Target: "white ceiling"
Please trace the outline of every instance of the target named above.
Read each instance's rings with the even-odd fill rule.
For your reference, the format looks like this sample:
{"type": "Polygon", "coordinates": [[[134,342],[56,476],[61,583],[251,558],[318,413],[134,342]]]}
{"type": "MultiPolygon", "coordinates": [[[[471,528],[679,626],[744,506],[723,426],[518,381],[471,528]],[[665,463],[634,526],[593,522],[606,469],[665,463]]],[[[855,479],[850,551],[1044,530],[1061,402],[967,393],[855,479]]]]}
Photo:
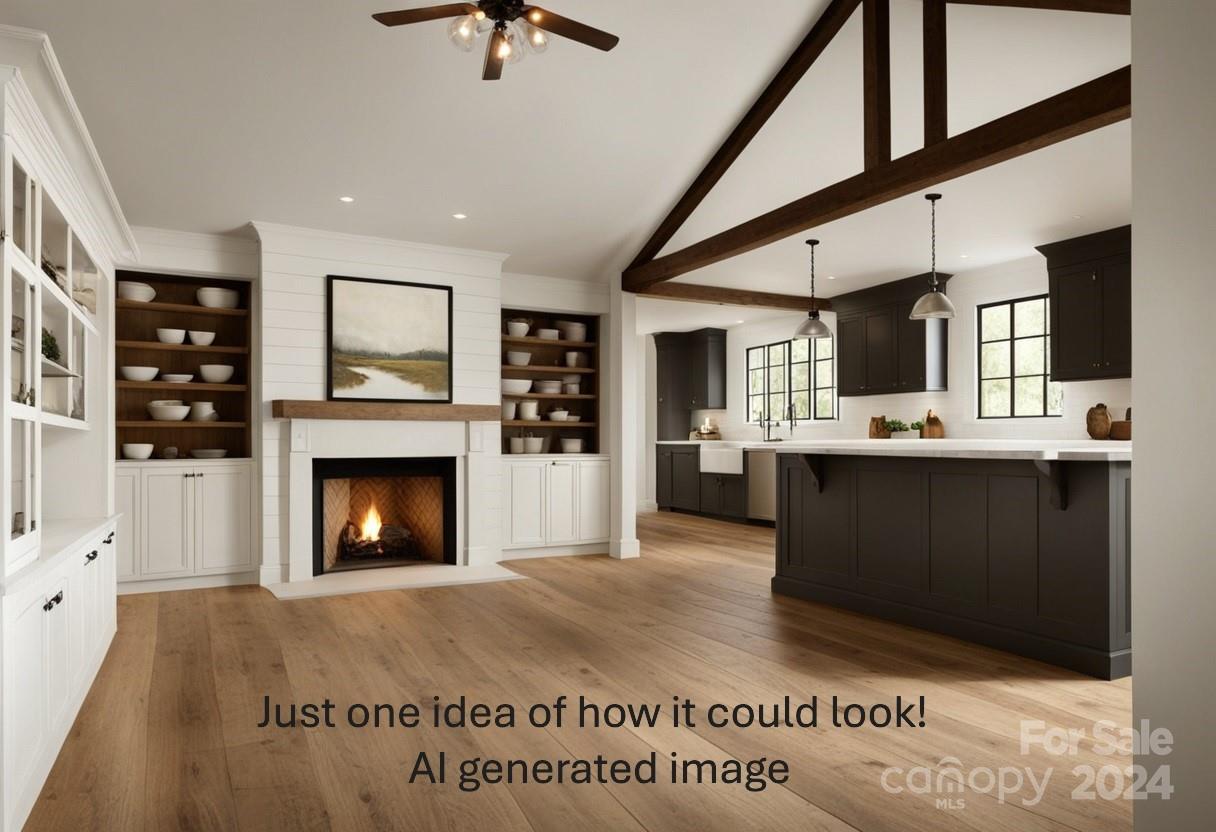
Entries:
{"type": "MultiPolygon", "coordinates": [[[[47,30],[131,224],[205,232],[231,231],[254,219],[510,253],[508,271],[597,280],[624,266],[820,13],[828,0],[770,0],[742,5],[721,0],[548,1],[554,10],[621,35],[621,45],[608,55],[559,39],[545,55],[528,57],[496,84],[479,81],[481,58],[451,48],[441,22],[387,30],[370,20],[371,12],[424,5],[426,0],[209,0],[205,3],[165,3],[152,0],[5,0],[0,22],[47,30]]],[[[1027,255],[1033,244],[1130,220],[1130,130],[1125,123],[946,185],[941,214],[943,270],[963,252],[974,266],[1027,255]]],[[[672,244],[685,245],[860,170],[861,152],[860,24],[857,14],[672,244]]],[[[965,129],[1130,62],[1130,33],[1126,17],[954,6],[950,8],[951,131],[965,129]]],[[[927,219],[923,201],[910,197],[818,229],[825,273],[838,272],[840,290],[925,270],[927,219]]],[[[893,0],[893,143],[896,156],[917,148],[920,135],[919,0],[893,0]]],[[[691,275],[687,280],[794,292],[804,290],[805,246],[792,239],[691,275]]]]}

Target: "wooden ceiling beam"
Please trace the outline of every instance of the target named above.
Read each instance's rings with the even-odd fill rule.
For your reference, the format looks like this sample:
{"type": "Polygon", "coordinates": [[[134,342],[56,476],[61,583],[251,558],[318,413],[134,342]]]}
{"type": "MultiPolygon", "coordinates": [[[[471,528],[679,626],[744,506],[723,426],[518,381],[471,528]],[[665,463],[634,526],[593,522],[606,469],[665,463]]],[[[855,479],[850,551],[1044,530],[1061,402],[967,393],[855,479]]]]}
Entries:
{"type": "Polygon", "coordinates": [[[889,0],[863,0],[863,69],[864,103],[864,152],[865,168],[870,169],[891,161],[890,7],[889,0]]]}
{"type": "Polygon", "coordinates": [[[640,265],[654,259],[696,209],[807,72],[863,0],[832,0],[807,35],[665,218],[635,258],[631,267],[640,265]]]}
{"type": "Polygon", "coordinates": [[[965,132],[828,187],[678,251],[625,271],[622,285],[628,291],[639,292],[679,276],[769,244],[807,230],[1108,125],[1131,117],[1131,69],[1130,65],[965,132]]]}
{"type": "MultiPolygon", "coordinates": [[[[746,307],[757,307],[808,312],[811,308],[811,299],[807,296],[797,296],[766,292],[672,282],[665,282],[653,286],[638,294],[642,296],[672,300],[746,307]]],[[[831,301],[816,297],[815,304],[819,310],[831,310],[831,301]]]]}
{"type": "Polygon", "coordinates": [[[929,146],[948,139],[947,35],[946,20],[946,0],[923,0],[924,145],[929,146]]]}
{"type": "Polygon", "coordinates": [[[948,2],[960,5],[975,5],[1024,8],[1042,10],[1054,10],[1127,15],[1131,15],[1131,0],[948,0],[948,2]]]}

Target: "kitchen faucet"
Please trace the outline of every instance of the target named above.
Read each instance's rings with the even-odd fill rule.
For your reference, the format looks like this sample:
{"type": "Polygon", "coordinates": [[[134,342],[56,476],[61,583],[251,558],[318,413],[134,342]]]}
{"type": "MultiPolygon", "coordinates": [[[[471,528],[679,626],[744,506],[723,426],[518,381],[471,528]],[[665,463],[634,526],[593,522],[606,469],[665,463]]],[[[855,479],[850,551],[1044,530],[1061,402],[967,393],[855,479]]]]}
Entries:
{"type": "Polygon", "coordinates": [[[774,426],[779,429],[782,426],[779,420],[775,421],[770,417],[761,418],[761,425],[764,431],[764,442],[777,442],[784,441],[779,437],[772,437],[772,429],[774,426]]]}

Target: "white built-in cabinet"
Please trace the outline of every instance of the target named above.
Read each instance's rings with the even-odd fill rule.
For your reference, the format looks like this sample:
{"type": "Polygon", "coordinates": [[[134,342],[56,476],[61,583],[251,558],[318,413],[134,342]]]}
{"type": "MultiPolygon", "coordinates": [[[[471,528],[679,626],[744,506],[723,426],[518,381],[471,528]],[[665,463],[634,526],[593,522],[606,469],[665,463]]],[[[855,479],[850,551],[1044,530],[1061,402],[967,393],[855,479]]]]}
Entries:
{"type": "Polygon", "coordinates": [[[116,502],[133,537],[130,547],[119,553],[119,579],[125,582],[243,573],[254,569],[253,520],[253,462],[241,460],[228,463],[203,463],[195,461],[118,464],[116,472],[116,502]]]}
{"type": "Polygon", "coordinates": [[[509,457],[504,457],[506,503],[503,550],[561,549],[607,543],[609,536],[609,515],[610,469],[607,457],[509,457]]]}

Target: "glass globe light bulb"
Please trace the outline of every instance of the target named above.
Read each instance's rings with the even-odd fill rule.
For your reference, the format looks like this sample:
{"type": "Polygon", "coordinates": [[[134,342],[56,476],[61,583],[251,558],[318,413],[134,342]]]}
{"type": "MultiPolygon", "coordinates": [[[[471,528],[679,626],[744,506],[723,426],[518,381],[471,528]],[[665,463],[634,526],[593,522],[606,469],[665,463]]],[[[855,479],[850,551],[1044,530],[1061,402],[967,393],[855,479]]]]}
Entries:
{"type": "Polygon", "coordinates": [[[473,15],[465,15],[453,19],[448,27],[448,36],[455,47],[465,52],[472,52],[479,33],[476,20],[473,15]]]}
{"type": "Polygon", "coordinates": [[[529,23],[524,23],[522,27],[527,45],[530,50],[536,54],[540,54],[546,51],[549,46],[549,38],[547,33],[529,23]]]}
{"type": "Polygon", "coordinates": [[[503,55],[500,48],[500,54],[508,64],[516,64],[523,60],[526,55],[526,49],[524,45],[527,40],[518,24],[513,23],[508,25],[507,29],[504,33],[504,46],[507,54],[503,55]]]}

